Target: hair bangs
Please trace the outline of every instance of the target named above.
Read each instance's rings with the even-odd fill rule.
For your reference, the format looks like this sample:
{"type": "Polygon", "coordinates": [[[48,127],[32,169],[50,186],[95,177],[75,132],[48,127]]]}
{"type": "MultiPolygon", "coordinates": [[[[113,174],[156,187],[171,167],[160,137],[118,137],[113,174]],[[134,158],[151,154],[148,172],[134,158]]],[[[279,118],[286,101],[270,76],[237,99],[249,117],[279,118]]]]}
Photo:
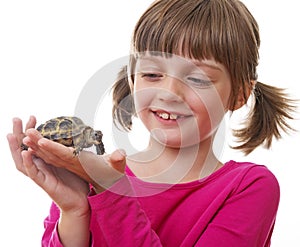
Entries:
{"type": "Polygon", "coordinates": [[[232,33],[236,33],[237,29],[230,32],[226,26],[229,16],[224,14],[223,12],[217,13],[213,1],[195,1],[158,1],[147,11],[137,24],[133,38],[133,51],[139,53],[149,51],[180,55],[185,57],[199,60],[206,59],[213,59],[227,66],[229,62],[238,50],[233,46],[229,46],[232,39],[228,36],[232,33]]]}

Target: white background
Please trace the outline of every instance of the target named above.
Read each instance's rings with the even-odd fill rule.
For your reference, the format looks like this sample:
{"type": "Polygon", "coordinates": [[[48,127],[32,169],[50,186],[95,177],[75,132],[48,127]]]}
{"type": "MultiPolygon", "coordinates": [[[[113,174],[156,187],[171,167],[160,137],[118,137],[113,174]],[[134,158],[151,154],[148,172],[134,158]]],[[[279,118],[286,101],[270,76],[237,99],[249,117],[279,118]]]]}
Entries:
{"type": "MultiPolygon", "coordinates": [[[[0,216],[1,232],[0,245],[13,246],[40,246],[40,241],[43,231],[43,221],[48,213],[50,201],[46,194],[30,180],[17,171],[11,158],[6,139],[6,134],[11,131],[13,117],[17,116],[26,121],[31,114],[35,115],[40,123],[54,116],[73,114],[76,101],[85,83],[103,66],[112,61],[128,54],[132,31],[138,18],[152,1],[148,0],[72,1],[11,0],[0,2],[0,139],[0,169],[1,207],[0,216]]],[[[287,88],[296,97],[300,98],[299,87],[299,26],[300,21],[299,8],[296,0],[263,0],[248,0],[244,1],[260,25],[262,42],[259,70],[259,80],[273,85],[287,88]]],[[[299,234],[300,216],[299,210],[300,206],[299,193],[300,184],[299,173],[299,155],[300,139],[298,133],[287,137],[282,141],[275,143],[271,151],[260,149],[246,158],[225,148],[223,160],[232,159],[253,161],[267,165],[277,177],[281,186],[281,201],[276,225],[273,236],[273,246],[300,246],[299,234]]],[[[111,128],[109,104],[104,107],[97,127],[104,130],[107,152],[111,151],[118,146],[111,139],[109,132],[111,128]]],[[[131,134],[131,140],[138,146],[137,138],[138,134],[131,134]]],[[[299,121],[295,121],[294,126],[299,129],[299,121]]]]}

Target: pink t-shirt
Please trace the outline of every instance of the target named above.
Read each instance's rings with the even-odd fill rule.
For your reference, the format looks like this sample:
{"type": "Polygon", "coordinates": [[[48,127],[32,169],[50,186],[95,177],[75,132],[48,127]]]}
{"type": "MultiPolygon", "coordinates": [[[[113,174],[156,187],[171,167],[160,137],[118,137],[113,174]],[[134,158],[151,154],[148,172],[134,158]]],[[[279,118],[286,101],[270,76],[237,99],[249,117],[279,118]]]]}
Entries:
{"type": "MultiPolygon", "coordinates": [[[[168,246],[172,247],[181,246],[189,247],[194,246],[214,247],[218,246],[227,247],[256,247],[269,246],[279,202],[280,191],[277,179],[265,166],[257,165],[252,163],[229,161],[223,167],[204,179],[187,183],[172,185],[145,182],[136,178],[132,172],[127,168],[125,177],[118,182],[112,189],[97,195],[90,194],[88,198],[91,209],[91,221],[90,225],[91,239],[91,246],[97,247],[104,246],[168,246]]],[[[59,217],[59,210],[56,205],[52,204],[49,216],[44,220],[45,230],[42,241],[43,246],[61,246],[57,230],[57,224],[59,217]]]]}

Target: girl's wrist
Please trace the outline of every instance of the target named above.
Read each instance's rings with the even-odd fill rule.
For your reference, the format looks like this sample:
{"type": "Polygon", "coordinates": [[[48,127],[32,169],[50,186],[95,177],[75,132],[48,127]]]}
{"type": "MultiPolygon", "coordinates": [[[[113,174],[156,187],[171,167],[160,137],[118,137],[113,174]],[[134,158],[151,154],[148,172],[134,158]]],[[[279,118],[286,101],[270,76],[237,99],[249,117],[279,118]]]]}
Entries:
{"type": "Polygon", "coordinates": [[[72,218],[76,219],[76,218],[80,219],[80,218],[84,219],[82,218],[89,218],[90,216],[90,210],[89,208],[87,209],[71,210],[61,210],[61,217],[65,217],[72,218]]]}
{"type": "Polygon", "coordinates": [[[94,183],[92,184],[93,192],[94,190],[95,194],[99,194],[107,190],[108,190],[120,181],[124,176],[124,174],[121,175],[110,181],[105,183],[106,184],[102,184],[94,183]]]}
{"type": "Polygon", "coordinates": [[[64,246],[89,246],[90,238],[90,233],[89,229],[90,223],[90,210],[86,211],[82,211],[84,212],[76,211],[68,211],[66,212],[62,211],[58,225],[58,234],[61,241],[64,246]]]}

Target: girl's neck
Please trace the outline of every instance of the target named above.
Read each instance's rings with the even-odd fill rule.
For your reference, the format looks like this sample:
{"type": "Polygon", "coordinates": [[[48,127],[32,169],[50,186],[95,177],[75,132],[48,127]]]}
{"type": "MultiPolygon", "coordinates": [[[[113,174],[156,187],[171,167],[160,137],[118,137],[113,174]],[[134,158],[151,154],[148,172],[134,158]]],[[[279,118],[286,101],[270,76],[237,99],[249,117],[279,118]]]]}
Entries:
{"type": "Polygon", "coordinates": [[[165,146],[152,139],[150,141],[147,149],[133,155],[129,156],[127,162],[130,169],[134,172],[136,176],[145,181],[163,183],[170,183],[172,184],[188,182],[198,180],[209,175],[222,166],[222,165],[214,155],[212,149],[212,139],[208,138],[198,145],[191,146],[183,148],[174,148],[165,146]]]}

